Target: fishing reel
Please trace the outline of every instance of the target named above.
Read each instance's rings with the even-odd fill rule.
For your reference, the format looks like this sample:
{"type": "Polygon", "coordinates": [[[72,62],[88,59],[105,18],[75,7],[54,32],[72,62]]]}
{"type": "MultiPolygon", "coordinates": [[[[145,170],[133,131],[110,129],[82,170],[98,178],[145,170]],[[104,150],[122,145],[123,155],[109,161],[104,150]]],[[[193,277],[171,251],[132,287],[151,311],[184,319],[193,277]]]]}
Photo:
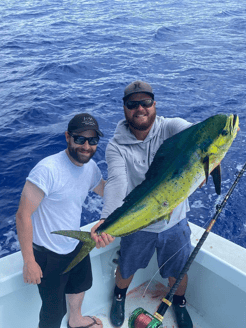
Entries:
{"type": "Polygon", "coordinates": [[[146,311],[142,308],[138,308],[134,310],[129,318],[128,325],[129,328],[154,328],[163,327],[162,322],[152,315],[146,311]]]}

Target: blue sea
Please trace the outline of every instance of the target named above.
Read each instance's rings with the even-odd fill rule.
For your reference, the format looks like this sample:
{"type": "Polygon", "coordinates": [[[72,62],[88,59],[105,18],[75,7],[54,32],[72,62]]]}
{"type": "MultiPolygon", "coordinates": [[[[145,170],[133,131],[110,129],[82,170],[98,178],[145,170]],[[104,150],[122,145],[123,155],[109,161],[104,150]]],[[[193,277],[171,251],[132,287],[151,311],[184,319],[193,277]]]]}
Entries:
{"type": "MultiPolygon", "coordinates": [[[[137,78],[149,82],[154,89],[158,115],[169,117],[181,117],[195,123],[218,113],[239,114],[241,130],[222,163],[222,196],[216,196],[211,178],[206,186],[196,191],[190,198],[189,220],[202,227],[213,217],[216,204],[220,203],[246,160],[246,15],[246,2],[241,0],[164,0],[160,1],[132,0],[85,1],[79,0],[28,0],[0,0],[0,98],[1,102],[0,117],[0,149],[1,153],[0,176],[0,256],[6,256],[20,249],[16,232],[15,215],[26,177],[35,164],[43,158],[66,148],[64,133],[69,120],[77,113],[88,112],[96,117],[105,136],[101,139],[95,159],[103,173],[103,178],[107,179],[107,166],[105,160],[105,151],[108,140],[112,137],[118,121],[123,118],[122,97],[125,86],[137,78]]],[[[245,193],[246,176],[243,175],[212,231],[217,234],[246,248],[246,216],[245,193]]],[[[81,225],[100,219],[102,200],[92,192],[85,203],[81,219],[81,225]]]]}

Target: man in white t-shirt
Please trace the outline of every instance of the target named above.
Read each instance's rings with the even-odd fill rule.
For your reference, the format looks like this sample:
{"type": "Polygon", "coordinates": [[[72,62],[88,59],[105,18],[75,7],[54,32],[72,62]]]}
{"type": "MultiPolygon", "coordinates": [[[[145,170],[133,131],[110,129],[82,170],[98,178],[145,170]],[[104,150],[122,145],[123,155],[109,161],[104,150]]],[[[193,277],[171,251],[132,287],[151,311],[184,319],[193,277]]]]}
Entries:
{"type": "MultiPolygon", "coordinates": [[[[45,158],[38,163],[31,171],[24,186],[16,218],[17,231],[24,262],[23,275],[25,283],[37,284],[42,302],[39,321],[39,328],[59,328],[63,317],[67,312],[65,295],[68,295],[69,313],[68,328],[90,327],[95,328],[102,328],[102,323],[97,317],[83,317],[81,313],[81,307],[85,291],[91,288],[92,282],[91,264],[89,255],[71,270],[65,274],[62,273],[78,253],[83,244],[77,240],[50,233],[57,230],[80,230],[82,206],[90,190],[102,196],[105,182],[96,163],[91,159],[96,151],[99,137],[103,136],[94,117],[85,113],[74,116],[69,123],[65,135],[68,147],[63,151],[45,158]]],[[[103,247],[109,244],[114,238],[104,234],[97,238],[97,247],[103,247]]]]}
{"type": "MultiPolygon", "coordinates": [[[[108,179],[105,186],[104,199],[104,205],[101,217],[105,220],[116,208],[121,206],[125,197],[138,185],[145,179],[145,175],[156,153],[163,141],[193,124],[181,118],[167,118],[156,115],[156,104],[152,88],[149,84],[141,81],[134,81],[125,88],[123,100],[125,118],[118,123],[113,137],[109,142],[106,151],[106,158],[108,166],[108,179]]],[[[116,273],[116,283],[110,315],[111,324],[115,327],[120,327],[124,323],[125,315],[124,307],[127,289],[131,282],[135,273],[139,268],[146,268],[156,249],[160,273],[163,278],[169,278],[169,285],[173,286],[191,252],[190,231],[185,212],[189,211],[188,200],[185,200],[173,210],[169,223],[164,220],[155,223],[140,231],[121,238],[121,245],[119,263],[116,273]]],[[[179,328],[192,328],[192,322],[185,306],[186,302],[184,294],[187,286],[187,275],[184,276],[173,298],[173,307],[179,328]]],[[[101,224],[101,220],[97,225],[101,224]]]]}

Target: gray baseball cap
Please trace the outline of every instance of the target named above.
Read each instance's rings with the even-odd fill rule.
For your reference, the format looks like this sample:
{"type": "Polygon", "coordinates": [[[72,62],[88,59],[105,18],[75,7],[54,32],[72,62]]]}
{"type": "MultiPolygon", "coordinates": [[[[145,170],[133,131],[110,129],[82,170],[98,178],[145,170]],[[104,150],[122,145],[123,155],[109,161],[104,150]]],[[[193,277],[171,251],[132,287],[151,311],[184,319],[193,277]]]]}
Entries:
{"type": "Polygon", "coordinates": [[[136,81],[135,81],[130,84],[125,88],[124,93],[123,101],[124,101],[131,95],[137,93],[144,93],[149,94],[154,100],[154,96],[152,88],[148,83],[138,80],[136,81]]]}

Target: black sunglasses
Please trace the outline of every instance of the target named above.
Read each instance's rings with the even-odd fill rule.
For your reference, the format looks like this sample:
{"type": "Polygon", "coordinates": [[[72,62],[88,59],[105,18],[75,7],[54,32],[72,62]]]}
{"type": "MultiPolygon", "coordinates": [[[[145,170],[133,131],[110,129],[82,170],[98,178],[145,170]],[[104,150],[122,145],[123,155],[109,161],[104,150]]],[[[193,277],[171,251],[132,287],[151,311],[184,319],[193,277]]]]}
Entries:
{"type": "Polygon", "coordinates": [[[140,105],[145,108],[148,108],[152,106],[154,102],[154,100],[152,99],[147,99],[143,100],[137,101],[132,101],[130,100],[125,103],[125,106],[130,110],[137,109],[139,106],[140,105]]]}
{"type": "Polygon", "coordinates": [[[74,142],[77,144],[82,145],[87,141],[88,141],[89,145],[94,146],[92,145],[97,145],[99,141],[99,137],[98,136],[96,137],[88,137],[88,138],[83,136],[73,135],[69,132],[68,133],[69,135],[74,138],[74,142]]]}

